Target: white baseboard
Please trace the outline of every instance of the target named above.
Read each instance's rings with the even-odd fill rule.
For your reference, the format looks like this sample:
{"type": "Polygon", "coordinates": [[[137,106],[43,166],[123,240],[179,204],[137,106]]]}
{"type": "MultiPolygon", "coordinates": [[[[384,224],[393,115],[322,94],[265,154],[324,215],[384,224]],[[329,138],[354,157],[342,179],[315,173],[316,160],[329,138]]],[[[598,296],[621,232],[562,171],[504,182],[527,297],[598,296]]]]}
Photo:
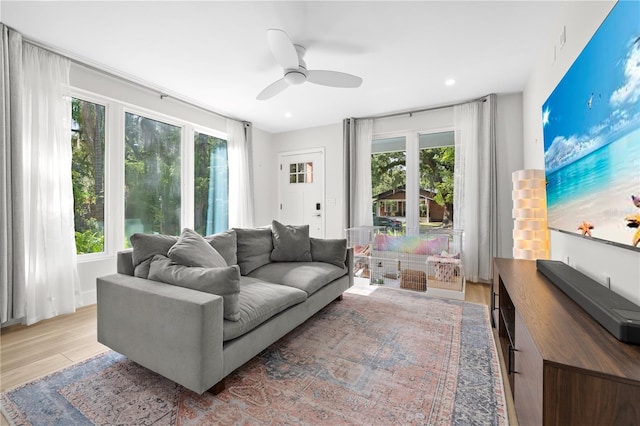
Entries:
{"type": "Polygon", "coordinates": [[[97,303],[97,292],[94,288],[94,290],[82,291],[80,294],[80,298],[79,302],[78,307],[88,306],[89,305],[93,305],[97,303]]]}

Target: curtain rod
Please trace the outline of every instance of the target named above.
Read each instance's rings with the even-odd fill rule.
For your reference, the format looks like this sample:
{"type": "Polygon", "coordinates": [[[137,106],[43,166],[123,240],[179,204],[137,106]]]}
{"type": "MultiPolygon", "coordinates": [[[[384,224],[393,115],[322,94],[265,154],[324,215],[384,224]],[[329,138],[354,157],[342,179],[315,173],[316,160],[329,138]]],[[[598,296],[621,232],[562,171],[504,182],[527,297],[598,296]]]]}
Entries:
{"type": "Polygon", "coordinates": [[[476,102],[480,101],[485,102],[487,97],[491,94],[484,96],[466,101],[456,103],[452,104],[424,108],[386,114],[370,116],[360,117],[356,117],[355,120],[370,119],[377,119],[394,117],[403,115],[407,115],[411,116],[414,114],[431,111],[453,107],[458,105],[462,105],[468,103],[476,102]]]}
{"type": "Polygon", "coordinates": [[[176,95],[170,94],[166,91],[160,88],[156,87],[151,83],[139,80],[135,77],[127,75],[110,67],[106,69],[93,64],[89,63],[89,59],[77,57],[71,52],[62,51],[62,50],[25,37],[20,33],[9,26],[8,28],[21,34],[23,42],[42,49],[54,54],[62,56],[75,63],[86,68],[120,80],[126,83],[136,85],[148,91],[159,94],[160,100],[168,97],[184,104],[218,116],[222,118],[235,120],[241,122],[246,122],[248,121],[220,113],[176,95]]]}

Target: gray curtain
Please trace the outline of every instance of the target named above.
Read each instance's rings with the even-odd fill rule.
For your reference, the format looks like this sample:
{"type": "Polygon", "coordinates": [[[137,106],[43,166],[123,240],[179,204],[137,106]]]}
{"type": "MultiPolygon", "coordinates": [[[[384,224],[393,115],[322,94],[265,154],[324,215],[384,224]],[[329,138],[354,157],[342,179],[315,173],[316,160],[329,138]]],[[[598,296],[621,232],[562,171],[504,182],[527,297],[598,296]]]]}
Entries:
{"type": "Polygon", "coordinates": [[[2,112],[0,116],[2,131],[0,139],[0,322],[4,323],[25,317],[26,289],[24,249],[24,227],[22,210],[23,202],[23,184],[21,176],[22,152],[20,142],[22,125],[21,93],[22,59],[22,38],[20,34],[0,24],[2,43],[0,59],[0,84],[2,112]]]}
{"type": "Polygon", "coordinates": [[[343,132],[344,166],[345,173],[344,204],[344,223],[346,228],[350,228],[354,226],[354,210],[352,205],[356,182],[355,173],[355,158],[356,122],[355,118],[348,118],[343,120],[343,132]]]}

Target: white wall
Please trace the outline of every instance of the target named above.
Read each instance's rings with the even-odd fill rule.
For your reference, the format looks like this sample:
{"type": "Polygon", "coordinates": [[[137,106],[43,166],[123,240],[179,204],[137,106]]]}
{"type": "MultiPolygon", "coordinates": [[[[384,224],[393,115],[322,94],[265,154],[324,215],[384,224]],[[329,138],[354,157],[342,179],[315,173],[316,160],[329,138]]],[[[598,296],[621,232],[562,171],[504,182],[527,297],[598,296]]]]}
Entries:
{"type": "Polygon", "coordinates": [[[277,153],[274,148],[274,135],[253,127],[252,152],[252,158],[254,177],[254,222],[256,226],[269,225],[274,218],[277,218],[277,208],[278,186],[276,165],[277,159],[277,153]]]}
{"type": "MultiPolygon", "coordinates": [[[[271,151],[255,151],[254,157],[254,168],[256,187],[260,185],[263,189],[262,195],[256,189],[256,207],[260,196],[262,205],[256,208],[256,224],[270,224],[272,219],[278,219],[277,199],[278,195],[278,166],[277,162],[278,154],[285,152],[324,147],[325,153],[325,238],[343,238],[345,226],[343,214],[344,208],[344,188],[345,182],[343,160],[343,131],[342,122],[330,125],[281,133],[271,135],[271,151]],[[260,154],[264,160],[258,161],[260,154]],[[264,208],[264,211],[257,211],[264,208]]],[[[257,148],[254,143],[254,150],[263,148],[257,148]]]]}
{"type": "Polygon", "coordinates": [[[513,241],[512,196],[512,173],[523,168],[523,150],[522,103],[522,93],[498,95],[496,118],[497,187],[498,211],[498,257],[512,258],[513,241]]]}
{"type": "MultiPolygon", "coordinates": [[[[523,93],[523,106],[524,168],[544,168],[543,136],[541,117],[541,109],[543,104],[615,4],[615,1],[587,2],[567,2],[562,15],[558,19],[550,34],[546,35],[547,42],[528,80],[523,93]],[[553,61],[553,50],[559,39],[563,26],[566,26],[566,45],[561,49],[557,49],[557,59],[553,61]]],[[[606,276],[610,277],[611,289],[640,305],[640,253],[625,249],[565,234],[551,230],[551,259],[569,261],[569,264],[599,282],[604,284],[606,276]]]]}
{"type": "MultiPolygon", "coordinates": [[[[278,215],[277,204],[277,158],[279,153],[320,147],[325,147],[326,238],[342,238],[344,234],[344,192],[343,145],[342,122],[331,125],[270,135],[254,128],[253,154],[256,215],[256,225],[267,225],[278,215]]],[[[513,242],[512,238],[513,220],[511,216],[511,173],[522,168],[522,94],[498,94],[497,109],[497,134],[498,202],[499,206],[498,217],[499,256],[511,257],[513,242]]],[[[374,120],[373,135],[387,135],[413,131],[422,133],[449,130],[453,130],[453,108],[444,108],[417,114],[400,116],[374,120]]]]}

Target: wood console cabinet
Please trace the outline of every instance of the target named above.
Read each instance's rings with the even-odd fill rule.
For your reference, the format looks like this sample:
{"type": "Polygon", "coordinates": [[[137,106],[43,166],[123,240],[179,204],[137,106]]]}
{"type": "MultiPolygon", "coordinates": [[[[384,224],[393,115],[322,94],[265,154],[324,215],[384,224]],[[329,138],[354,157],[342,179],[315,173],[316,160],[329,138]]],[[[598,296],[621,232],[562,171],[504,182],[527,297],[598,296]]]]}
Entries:
{"type": "Polygon", "coordinates": [[[492,314],[498,331],[500,345],[508,372],[508,378],[513,395],[519,425],[598,425],[640,425],[640,346],[620,342],[536,269],[534,261],[495,258],[494,263],[493,296],[496,301],[492,314]]]}

